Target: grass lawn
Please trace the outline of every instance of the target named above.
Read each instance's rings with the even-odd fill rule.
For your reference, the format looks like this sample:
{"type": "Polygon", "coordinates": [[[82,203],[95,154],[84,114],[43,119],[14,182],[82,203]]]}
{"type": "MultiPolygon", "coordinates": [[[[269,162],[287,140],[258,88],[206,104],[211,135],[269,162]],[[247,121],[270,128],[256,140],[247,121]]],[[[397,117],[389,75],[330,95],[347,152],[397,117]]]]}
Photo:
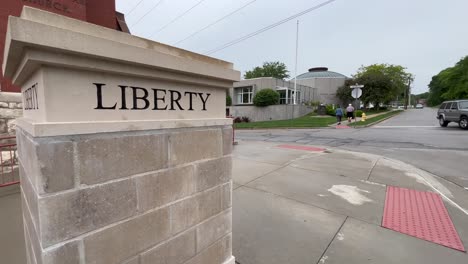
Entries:
{"type": "Polygon", "coordinates": [[[365,126],[373,123],[384,119],[398,114],[404,111],[402,110],[397,110],[389,112],[388,113],[377,116],[370,118],[369,118],[364,122],[354,122],[348,125],[351,126],[365,126]]]}
{"type": "Polygon", "coordinates": [[[251,128],[249,129],[257,128],[259,129],[264,128],[307,128],[326,127],[336,122],[336,118],[329,116],[317,116],[314,114],[310,114],[299,118],[289,120],[267,121],[258,122],[242,123],[235,123],[234,126],[236,129],[241,128],[239,129],[246,128],[244,129],[251,128]]]}

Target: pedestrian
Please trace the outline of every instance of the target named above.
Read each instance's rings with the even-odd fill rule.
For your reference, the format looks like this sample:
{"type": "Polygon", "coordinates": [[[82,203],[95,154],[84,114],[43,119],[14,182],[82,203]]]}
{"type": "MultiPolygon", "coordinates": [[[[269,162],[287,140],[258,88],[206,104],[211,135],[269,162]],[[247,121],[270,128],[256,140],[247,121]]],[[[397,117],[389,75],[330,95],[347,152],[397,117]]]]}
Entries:
{"type": "Polygon", "coordinates": [[[354,117],[354,112],[355,110],[353,106],[351,105],[353,104],[349,104],[347,108],[346,107],[348,121],[349,123],[351,122],[353,117],[354,117]]]}
{"type": "Polygon", "coordinates": [[[342,115],[343,117],[343,111],[341,107],[341,106],[338,105],[337,109],[335,111],[336,116],[338,124],[339,125],[341,125],[342,115]]]}

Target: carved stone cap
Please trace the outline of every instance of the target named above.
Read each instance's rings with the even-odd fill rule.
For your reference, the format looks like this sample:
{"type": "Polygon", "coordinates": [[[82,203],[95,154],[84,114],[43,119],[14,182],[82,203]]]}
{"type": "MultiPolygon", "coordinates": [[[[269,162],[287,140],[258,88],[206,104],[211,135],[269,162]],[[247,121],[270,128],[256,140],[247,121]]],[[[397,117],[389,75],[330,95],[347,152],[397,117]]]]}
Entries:
{"type": "MultiPolygon", "coordinates": [[[[41,50],[62,55],[72,55],[91,58],[101,61],[122,64],[132,67],[141,67],[147,70],[156,69],[175,73],[188,74],[204,78],[231,82],[240,81],[240,72],[233,70],[233,64],[228,62],[213,58],[124,33],[89,23],[33,8],[25,6],[20,17],[10,16],[6,39],[3,67],[4,75],[13,80],[14,84],[21,85],[25,78],[22,74],[31,75],[31,69],[27,68],[28,61],[25,55],[28,50],[41,50]]],[[[57,64],[67,67],[74,67],[73,63],[46,61],[40,64],[57,64]]],[[[110,71],[110,68],[100,69],[94,65],[88,65],[89,69],[110,71]]]]}
{"type": "Polygon", "coordinates": [[[225,102],[226,90],[240,79],[240,73],[230,63],[130,35],[88,23],[33,8],[25,7],[20,18],[10,17],[6,36],[5,55],[3,68],[5,76],[13,80],[14,84],[21,87],[23,111],[23,118],[18,121],[18,126],[35,136],[67,135],[127,131],[182,128],[231,125],[233,120],[225,118],[225,102]]]}

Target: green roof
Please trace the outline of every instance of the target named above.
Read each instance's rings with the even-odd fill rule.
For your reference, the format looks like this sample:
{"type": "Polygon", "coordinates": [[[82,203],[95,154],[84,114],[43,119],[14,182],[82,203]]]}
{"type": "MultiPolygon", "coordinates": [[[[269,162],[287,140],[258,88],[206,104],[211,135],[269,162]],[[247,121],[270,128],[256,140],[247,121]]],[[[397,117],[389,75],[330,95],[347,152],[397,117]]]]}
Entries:
{"type": "Polygon", "coordinates": [[[316,67],[318,68],[313,68],[309,69],[309,72],[297,76],[297,79],[301,79],[320,78],[345,78],[347,79],[348,77],[342,74],[336,72],[330,71],[325,67],[316,67]]]}

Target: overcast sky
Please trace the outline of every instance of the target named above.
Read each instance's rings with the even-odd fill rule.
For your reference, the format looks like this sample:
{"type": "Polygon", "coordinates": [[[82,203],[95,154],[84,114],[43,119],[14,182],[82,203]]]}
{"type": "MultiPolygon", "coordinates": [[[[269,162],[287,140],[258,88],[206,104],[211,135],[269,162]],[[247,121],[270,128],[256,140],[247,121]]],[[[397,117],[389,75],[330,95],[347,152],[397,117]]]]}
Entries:
{"type": "MultiPolygon", "coordinates": [[[[415,94],[427,91],[427,86],[433,76],[445,68],[452,66],[463,57],[468,55],[468,0],[337,0],[337,1],[300,17],[298,74],[304,73],[311,67],[323,66],[351,77],[361,65],[368,65],[376,63],[386,63],[402,65],[417,77],[412,87],[415,94]]],[[[151,39],[171,45],[253,0],[206,0],[174,23],[157,33],[162,27],[201,0],[162,0],[160,5],[142,19],[143,16],[161,0],[145,0],[132,12],[128,14],[140,0],[116,0],[118,11],[125,13],[132,34],[151,39]]],[[[321,3],[326,0],[258,0],[239,12],[176,46],[199,53],[203,53],[321,3]]],[[[294,72],[296,29],[296,19],[235,45],[210,55],[234,63],[236,69],[243,73],[267,61],[280,61],[286,63],[293,78],[294,72]]]]}

